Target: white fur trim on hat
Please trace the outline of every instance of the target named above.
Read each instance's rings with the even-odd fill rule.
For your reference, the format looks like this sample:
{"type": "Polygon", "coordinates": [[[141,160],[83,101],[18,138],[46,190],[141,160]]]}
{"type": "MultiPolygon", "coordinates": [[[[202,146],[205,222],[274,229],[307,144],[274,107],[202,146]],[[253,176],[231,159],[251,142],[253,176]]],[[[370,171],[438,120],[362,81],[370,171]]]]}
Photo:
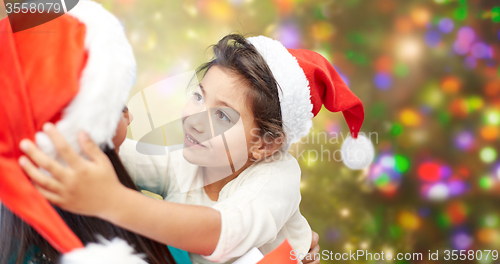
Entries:
{"type": "Polygon", "coordinates": [[[313,106],[310,99],[309,82],[304,72],[297,61],[280,42],[264,36],[251,37],[246,39],[255,46],[258,51],[263,57],[273,74],[281,90],[279,93],[280,104],[286,138],[286,142],[281,149],[287,151],[292,144],[299,141],[300,139],[308,134],[312,126],[312,120],[313,116],[312,112],[313,106]]]}
{"type": "Polygon", "coordinates": [[[116,238],[111,241],[107,241],[105,238],[100,238],[100,243],[90,243],[85,248],[74,250],[62,256],[60,263],[63,264],[148,264],[143,258],[143,255],[135,254],[133,248],[127,244],[124,240],[116,238]]]}
{"type": "MultiPolygon", "coordinates": [[[[68,106],[62,111],[62,119],[55,124],[57,128],[73,148],[80,150],[77,137],[79,131],[85,131],[93,141],[103,147],[107,146],[114,147],[112,141],[130,90],[135,81],[136,75],[136,65],[132,48],[127,39],[123,28],[118,19],[106,10],[100,4],[90,1],[82,0],[66,14],[74,17],[86,26],[85,47],[88,52],[87,62],[80,78],[80,88],[78,93],[68,106]]],[[[39,131],[36,135],[36,142],[40,149],[51,156],[56,158],[56,152],[51,141],[45,133],[39,131]]]]}

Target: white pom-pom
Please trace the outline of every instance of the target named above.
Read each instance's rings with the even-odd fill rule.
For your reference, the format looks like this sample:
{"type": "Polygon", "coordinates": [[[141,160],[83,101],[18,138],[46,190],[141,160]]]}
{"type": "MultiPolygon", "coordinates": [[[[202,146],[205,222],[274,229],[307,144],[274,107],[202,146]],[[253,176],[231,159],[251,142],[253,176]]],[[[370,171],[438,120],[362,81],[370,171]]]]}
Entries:
{"type": "Polygon", "coordinates": [[[345,165],[351,169],[357,170],[365,168],[369,166],[373,160],[374,156],[374,149],[373,145],[369,139],[365,136],[359,133],[356,139],[349,137],[347,138],[342,145],[341,149],[342,159],[345,165]]]}
{"type": "Polygon", "coordinates": [[[99,238],[100,243],[90,243],[84,248],[75,250],[62,256],[60,263],[63,264],[147,264],[142,255],[136,254],[135,253],[134,249],[123,240],[118,238],[113,239],[111,242],[103,238],[99,238]]]}

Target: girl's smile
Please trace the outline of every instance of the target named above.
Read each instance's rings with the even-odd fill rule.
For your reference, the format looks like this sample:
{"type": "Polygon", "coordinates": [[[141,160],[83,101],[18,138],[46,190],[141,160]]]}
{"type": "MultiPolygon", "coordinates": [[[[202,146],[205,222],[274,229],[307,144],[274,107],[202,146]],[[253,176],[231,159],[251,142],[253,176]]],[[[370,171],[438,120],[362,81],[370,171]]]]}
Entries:
{"type": "Polygon", "coordinates": [[[185,131],[184,130],[185,135],[184,140],[184,142],[187,147],[194,148],[207,148],[197,140],[195,138],[185,131]]]}

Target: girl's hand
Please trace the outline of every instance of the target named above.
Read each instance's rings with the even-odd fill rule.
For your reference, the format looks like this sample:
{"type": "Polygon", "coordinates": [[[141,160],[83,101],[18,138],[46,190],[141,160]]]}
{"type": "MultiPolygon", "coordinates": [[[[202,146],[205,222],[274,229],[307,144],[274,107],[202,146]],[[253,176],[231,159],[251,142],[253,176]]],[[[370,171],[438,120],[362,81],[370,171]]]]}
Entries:
{"type": "Polygon", "coordinates": [[[320,250],[320,247],[318,243],[319,241],[319,236],[316,232],[312,231],[312,238],[311,247],[308,253],[310,255],[309,256],[303,259],[302,262],[304,264],[318,264],[320,263],[320,259],[317,254],[320,250]]]}
{"type": "Polygon", "coordinates": [[[59,154],[67,164],[66,166],[49,157],[37,148],[35,144],[29,140],[25,139],[20,142],[20,149],[36,164],[32,163],[26,156],[21,156],[19,162],[22,168],[32,180],[36,188],[53,204],[63,209],[73,213],[97,217],[116,204],[119,197],[119,192],[126,188],[119,182],[113,167],[107,156],[88,137],[83,131],[79,135],[79,143],[82,150],[90,159],[89,160],[79,155],[66,141],[52,124],[48,123],[43,126],[44,131],[49,136],[59,154]],[[35,164],[42,168],[49,172],[53,177],[47,176],[35,164]]]}

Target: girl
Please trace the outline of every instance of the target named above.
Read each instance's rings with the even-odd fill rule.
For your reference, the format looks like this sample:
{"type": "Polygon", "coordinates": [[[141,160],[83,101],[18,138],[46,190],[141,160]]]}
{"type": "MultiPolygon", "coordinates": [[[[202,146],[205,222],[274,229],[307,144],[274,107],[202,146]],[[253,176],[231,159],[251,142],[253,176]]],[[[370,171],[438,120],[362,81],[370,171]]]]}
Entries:
{"type": "Polygon", "coordinates": [[[23,168],[52,203],[70,211],[98,217],[161,242],[192,252],[193,263],[226,262],[244,254],[254,246],[267,253],[287,238],[297,254],[306,255],[311,241],[311,229],[299,211],[300,193],[300,169],[295,159],[286,152],[291,144],[307,134],[311,126],[311,119],[323,105],[330,111],[342,111],[353,135],[343,147],[344,162],[350,167],[359,169],[368,165],[373,157],[373,148],[367,139],[357,138],[364,114],[361,102],[347,87],[328,61],[316,53],[304,50],[287,50],[279,42],[263,37],[245,39],[238,35],[227,35],[214,48],[215,58],[201,69],[206,70],[197,92],[193,93],[182,120],[185,137],[183,151],[169,153],[165,159],[136,153],[134,142],[126,142],[120,151],[126,165],[138,185],[166,196],[166,202],[156,201],[126,189],[117,182],[98,147],[88,139],[82,142],[82,148],[92,161],[87,162],[66,146],[56,130],[47,125],[47,133],[58,147],[63,148],[62,157],[70,161],[70,167],[65,167],[41,154],[33,144],[26,143],[22,149],[33,161],[53,174],[54,178],[46,177],[28,161],[23,161],[23,168]],[[225,122],[234,124],[222,134],[214,132],[225,122]],[[226,154],[232,174],[225,174],[229,168],[221,161],[226,154]],[[200,110],[206,110],[208,117],[203,119],[200,110]],[[240,147],[231,152],[231,146],[240,147]],[[212,138],[206,136],[211,132],[212,138]]]}

